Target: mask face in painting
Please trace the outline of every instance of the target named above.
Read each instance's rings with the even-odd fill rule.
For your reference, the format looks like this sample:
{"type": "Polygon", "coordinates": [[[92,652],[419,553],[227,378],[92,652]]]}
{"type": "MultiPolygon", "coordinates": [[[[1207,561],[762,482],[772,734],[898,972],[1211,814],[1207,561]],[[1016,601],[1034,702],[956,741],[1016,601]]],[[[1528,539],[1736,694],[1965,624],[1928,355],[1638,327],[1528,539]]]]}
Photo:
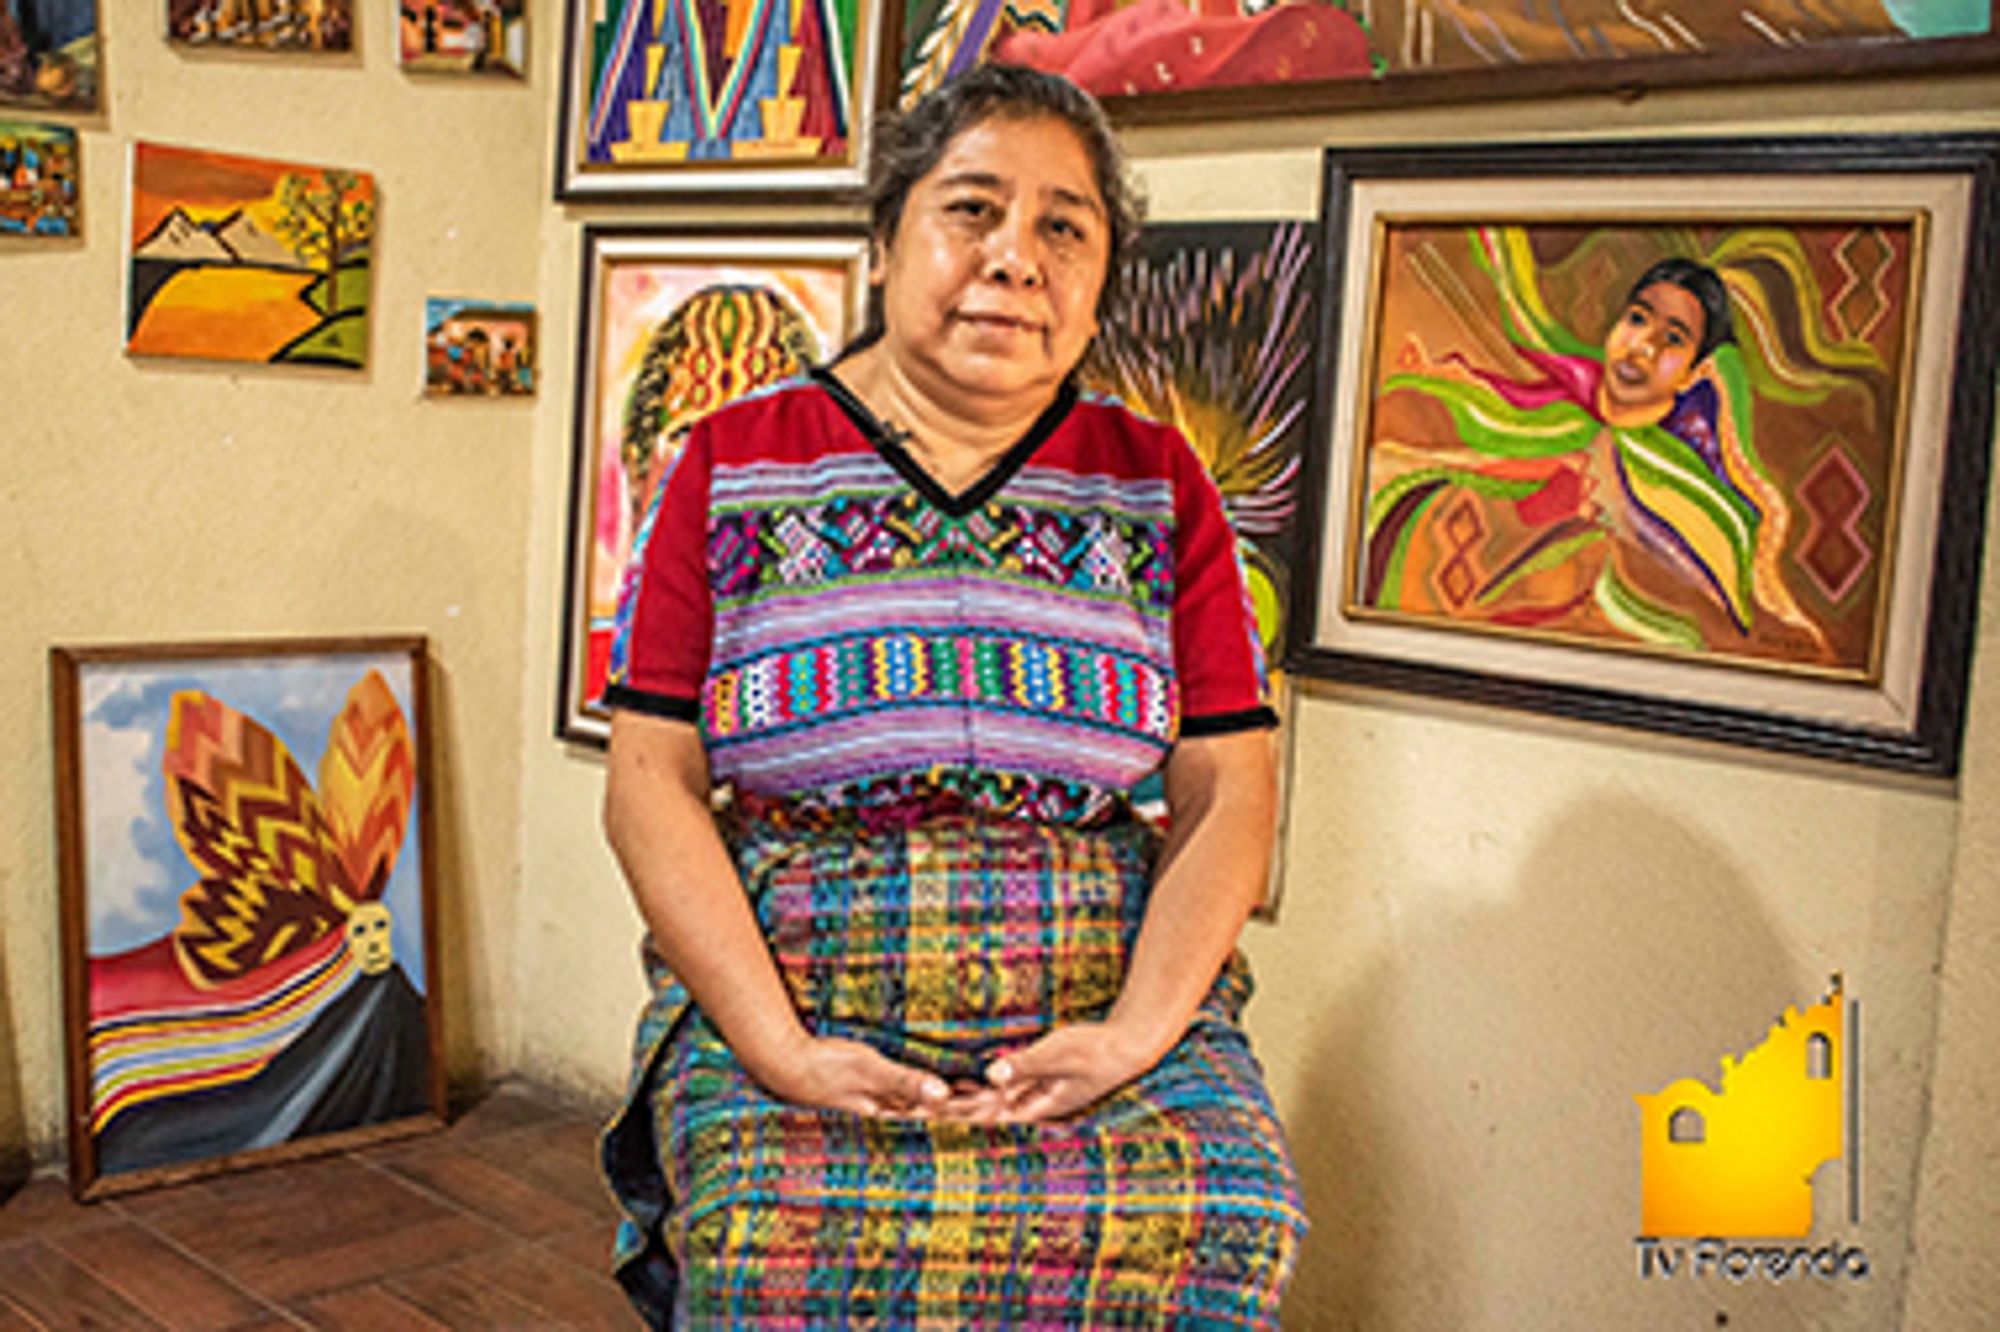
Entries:
{"type": "Polygon", "coordinates": [[[1706,328],[1706,313],[1695,294],[1673,283],[1657,280],[1636,294],[1606,338],[1602,395],[1607,414],[1618,424],[1649,423],[1663,418],[1693,379],[1697,365],[1697,353],[1706,328]]]}
{"type": "Polygon", "coordinates": [[[358,906],[349,916],[345,929],[348,946],[367,975],[378,975],[389,970],[394,961],[391,933],[391,915],[383,905],[371,903],[358,906]]]}

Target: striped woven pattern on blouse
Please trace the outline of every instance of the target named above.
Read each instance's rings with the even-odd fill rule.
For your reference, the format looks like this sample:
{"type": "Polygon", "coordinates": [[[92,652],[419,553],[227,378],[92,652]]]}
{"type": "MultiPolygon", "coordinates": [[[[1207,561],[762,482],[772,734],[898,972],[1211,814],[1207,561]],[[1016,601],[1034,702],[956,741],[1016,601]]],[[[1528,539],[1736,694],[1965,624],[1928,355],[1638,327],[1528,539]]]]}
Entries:
{"type": "Polygon", "coordinates": [[[873,452],[847,452],[796,465],[759,462],[716,468],[711,484],[708,561],[715,593],[713,656],[702,699],[702,720],[716,776],[755,791],[779,773],[787,791],[835,788],[881,774],[951,766],[1016,772],[1121,792],[1157,766],[1172,738],[1179,705],[1172,669],[1172,487],[1164,479],[1079,475],[1030,465],[995,500],[960,516],[930,506],[873,452]]]}

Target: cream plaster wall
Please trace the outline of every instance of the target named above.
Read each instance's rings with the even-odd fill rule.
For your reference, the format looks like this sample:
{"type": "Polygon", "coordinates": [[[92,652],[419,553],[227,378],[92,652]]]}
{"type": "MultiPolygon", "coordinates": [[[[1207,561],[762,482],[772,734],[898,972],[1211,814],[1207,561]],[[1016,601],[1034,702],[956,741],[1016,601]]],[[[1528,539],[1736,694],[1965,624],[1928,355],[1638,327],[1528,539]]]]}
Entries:
{"type": "MultiPolygon", "coordinates": [[[[1920,1254],[1913,1294],[1952,1310],[1989,1307],[1990,1283],[1977,1259],[2000,1233],[1974,1174],[2000,1141],[1982,1121],[2000,1093],[2000,1065],[1979,1046],[1979,1000],[2000,957],[2000,917],[1990,912],[1951,940],[1960,972],[1941,1045],[1933,1037],[1947,906],[2000,867],[2000,827],[1952,787],[1338,688],[1311,688],[1300,701],[1282,927],[1252,926],[1245,940],[1262,985],[1249,1022],[1292,1134],[1316,1221],[1285,1323],[1298,1329],[1456,1329],[1709,1327],[1877,1329],[1896,1326],[1906,1286],[1919,1171],[1929,1162],[1940,1252],[1920,1254]],[[1633,1097],[1755,1044],[1785,1005],[1815,1000],[1835,970],[1863,1002],[1865,1126],[1863,1220],[1821,1227],[1865,1248],[1874,1273],[1864,1284],[1768,1287],[1639,1280],[1636,1264],[1638,1124],[1633,1097]],[[1962,820],[1988,842],[1982,868],[1953,858],[1962,820]]],[[[1126,134],[1160,219],[1315,216],[1322,144],[1615,134],[1792,133],[2000,127],[2000,81],[1993,78],[1512,105],[1139,130],[1126,134]]],[[[602,760],[549,740],[553,665],[569,441],[544,434],[536,440],[532,546],[519,993],[538,997],[520,1019],[522,1068],[601,1098],[624,1077],[625,1025],[644,997],[632,955],[639,928],[596,831],[602,760]]],[[[551,328],[568,324],[577,263],[576,214],[545,227],[544,291],[551,328]]],[[[1991,701],[1974,719],[1968,785],[2000,763],[2000,717],[1991,701]]],[[[1829,1170],[1819,1182],[1821,1217],[1843,1217],[1843,1180],[1829,1170]]],[[[1924,1329],[1984,1326],[1947,1315],[1909,1323],[1924,1329]]],[[[551,391],[567,396],[567,366],[551,366],[551,391]]],[[[1983,692],[2000,693],[2000,671],[1987,660],[1983,692]]]]}
{"type": "Polygon", "coordinates": [[[48,645],[254,636],[422,632],[432,639],[441,974],[450,1072],[461,1082],[507,1071],[515,1018],[511,974],[522,841],[518,831],[529,502],[536,439],[560,433],[561,402],[421,402],[421,308],[426,292],[535,300],[540,278],[535,240],[548,200],[546,83],[408,77],[396,67],[389,7],[361,5],[359,54],[323,60],[179,53],[160,40],[162,5],[103,4],[109,105],[83,129],[84,239],[0,247],[0,384],[6,385],[7,427],[0,483],[0,794],[0,1145],[58,1153],[64,1113],[47,658],[48,645]],[[372,170],[380,197],[369,368],[361,374],[126,358],[123,354],[123,223],[129,146],[134,138],[372,170]]]}

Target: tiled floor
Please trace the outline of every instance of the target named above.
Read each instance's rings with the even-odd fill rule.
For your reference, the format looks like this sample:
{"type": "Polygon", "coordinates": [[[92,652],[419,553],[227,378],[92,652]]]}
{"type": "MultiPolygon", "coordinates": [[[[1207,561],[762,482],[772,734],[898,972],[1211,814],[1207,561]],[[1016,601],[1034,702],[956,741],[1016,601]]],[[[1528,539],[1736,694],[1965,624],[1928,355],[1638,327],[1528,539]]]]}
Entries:
{"type": "Polygon", "coordinates": [[[78,1206],[60,1176],[39,1175],[0,1206],[0,1329],[353,1329],[632,1328],[638,1324],[607,1270],[614,1209],[596,1174],[596,1121],[528,1088],[507,1084],[459,1115],[447,1130],[365,1150],[78,1206]]]}

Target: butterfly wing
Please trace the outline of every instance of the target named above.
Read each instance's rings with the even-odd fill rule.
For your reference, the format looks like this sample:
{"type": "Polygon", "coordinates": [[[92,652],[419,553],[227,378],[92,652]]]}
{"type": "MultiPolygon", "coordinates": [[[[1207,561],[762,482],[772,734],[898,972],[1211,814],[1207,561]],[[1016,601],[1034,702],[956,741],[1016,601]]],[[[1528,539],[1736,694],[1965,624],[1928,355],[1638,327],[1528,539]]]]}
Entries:
{"type": "Polygon", "coordinates": [[[415,782],[414,752],[404,714],[382,676],[372,669],[351,691],[332,728],[318,774],[317,792],[346,882],[353,885],[360,901],[372,901],[380,898],[408,827],[415,782]]]}
{"type": "Polygon", "coordinates": [[[344,865],[334,853],[326,818],[310,785],[282,742],[262,726],[206,692],[187,690],[173,696],[163,766],[168,814],[177,840],[202,877],[181,898],[181,918],[173,933],[174,953],[189,981],[202,988],[217,986],[340,927],[354,899],[344,865]]]}

